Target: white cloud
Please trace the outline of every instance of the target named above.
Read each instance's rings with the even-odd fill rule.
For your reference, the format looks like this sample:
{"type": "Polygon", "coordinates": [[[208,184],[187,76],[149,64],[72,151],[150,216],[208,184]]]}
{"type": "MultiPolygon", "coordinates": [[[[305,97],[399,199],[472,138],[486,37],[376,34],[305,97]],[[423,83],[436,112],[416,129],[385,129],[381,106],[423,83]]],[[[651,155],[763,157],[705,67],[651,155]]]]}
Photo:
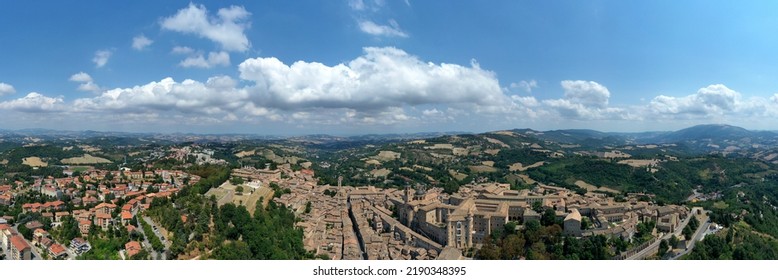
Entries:
{"type": "Polygon", "coordinates": [[[100,50],[95,53],[95,55],[92,60],[95,64],[97,68],[100,68],[107,64],[107,63],[109,59],[112,55],[112,51],[108,50],[100,50]]]}
{"type": "Polygon", "coordinates": [[[328,108],[350,108],[360,110],[378,109],[406,105],[433,104],[437,103],[452,104],[461,103],[476,106],[472,109],[501,106],[510,101],[502,92],[494,73],[482,69],[475,63],[469,67],[453,64],[437,64],[422,61],[396,48],[364,48],[365,54],[345,64],[329,66],[320,63],[298,61],[288,66],[274,57],[248,59],[239,65],[241,79],[252,81],[256,84],[253,88],[257,101],[271,107],[287,109],[321,107],[328,108]]]}
{"type": "Polygon", "coordinates": [[[162,29],[170,30],[180,32],[187,34],[193,34],[210,40],[220,45],[223,50],[230,51],[245,51],[249,49],[250,43],[244,32],[250,25],[247,20],[251,14],[242,7],[238,6],[234,6],[219,9],[216,17],[209,16],[209,12],[204,5],[197,5],[190,3],[188,7],[179,10],[176,14],[161,21],[162,29]]]}
{"type": "Polygon", "coordinates": [[[82,112],[144,113],[159,112],[208,115],[217,115],[221,116],[245,105],[247,97],[245,90],[235,88],[236,82],[227,76],[210,77],[207,82],[203,83],[192,80],[185,80],[179,83],[170,78],[166,78],[158,82],[153,82],[143,85],[130,88],[118,88],[105,91],[99,96],[92,98],[82,98],[74,101],[74,110],[82,112]]]}
{"type": "Polygon", "coordinates": [[[133,38],[132,48],[136,50],[142,50],[149,46],[154,42],[146,37],[142,34],[133,38]]]}
{"type": "Polygon", "coordinates": [[[525,81],[523,80],[517,83],[511,83],[510,87],[520,89],[528,93],[531,93],[533,89],[538,87],[537,83],[535,80],[525,81]]]}
{"type": "Polygon", "coordinates": [[[401,30],[398,23],[393,19],[388,21],[390,25],[380,25],[370,20],[363,20],[358,23],[361,31],[368,34],[375,36],[395,37],[399,37],[406,38],[410,36],[407,33],[401,30]]]}
{"type": "Polygon", "coordinates": [[[349,0],[348,5],[354,10],[361,11],[365,9],[366,7],[366,6],[363,0],[349,0]]]}
{"type": "Polygon", "coordinates": [[[6,95],[8,94],[12,94],[16,92],[15,88],[12,85],[0,82],[0,96],[6,95]]]}
{"type": "Polygon", "coordinates": [[[694,115],[698,116],[721,115],[741,111],[742,107],[749,104],[742,102],[741,94],[721,84],[714,84],[700,89],[694,94],[681,97],[676,97],[660,95],[651,100],[648,106],[651,111],[658,115],[668,114],[677,115],[685,115],[689,116],[694,115]]]}
{"type": "Polygon", "coordinates": [[[564,96],[560,99],[551,99],[543,100],[542,104],[555,113],[562,119],[571,120],[613,120],[636,119],[641,117],[623,108],[608,106],[610,96],[610,92],[605,86],[593,81],[571,80],[565,80],[560,83],[564,91],[564,96]]]}
{"type": "Polygon", "coordinates": [[[207,57],[201,54],[191,56],[182,61],[179,65],[186,68],[194,67],[197,68],[211,68],[217,66],[230,66],[230,57],[228,53],[223,51],[221,52],[210,52],[207,57]]]}
{"type": "Polygon", "coordinates": [[[172,50],[171,52],[174,54],[191,54],[195,52],[195,50],[189,47],[183,46],[175,46],[172,50]]]}
{"type": "Polygon", "coordinates": [[[85,91],[96,92],[100,91],[100,87],[93,81],[92,77],[88,74],[83,72],[79,72],[71,76],[69,79],[71,81],[80,83],[78,89],[78,90],[85,91]]]}
{"type": "Polygon", "coordinates": [[[62,97],[54,98],[45,96],[35,92],[32,92],[24,97],[3,102],[0,102],[0,109],[12,110],[29,113],[40,113],[58,111],[63,110],[62,106],[64,102],[62,97]]]}
{"type": "Polygon", "coordinates": [[[608,100],[610,96],[609,90],[605,87],[593,81],[583,81],[579,80],[575,81],[570,80],[566,80],[561,82],[562,87],[564,91],[564,96],[567,100],[587,106],[601,108],[605,108],[608,104],[608,100]]]}

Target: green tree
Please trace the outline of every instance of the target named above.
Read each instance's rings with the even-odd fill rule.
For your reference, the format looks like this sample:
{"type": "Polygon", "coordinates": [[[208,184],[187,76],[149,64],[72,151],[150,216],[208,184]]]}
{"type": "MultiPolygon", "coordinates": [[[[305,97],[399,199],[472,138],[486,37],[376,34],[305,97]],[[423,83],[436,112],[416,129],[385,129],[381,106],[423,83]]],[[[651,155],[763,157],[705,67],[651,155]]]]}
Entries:
{"type": "Polygon", "coordinates": [[[667,240],[663,239],[660,242],[657,254],[657,256],[661,257],[662,256],[668,251],[669,247],[667,240]]]}
{"type": "Polygon", "coordinates": [[[679,242],[679,240],[676,235],[672,235],[670,239],[669,240],[669,244],[671,247],[672,248],[676,248],[679,242]]]}

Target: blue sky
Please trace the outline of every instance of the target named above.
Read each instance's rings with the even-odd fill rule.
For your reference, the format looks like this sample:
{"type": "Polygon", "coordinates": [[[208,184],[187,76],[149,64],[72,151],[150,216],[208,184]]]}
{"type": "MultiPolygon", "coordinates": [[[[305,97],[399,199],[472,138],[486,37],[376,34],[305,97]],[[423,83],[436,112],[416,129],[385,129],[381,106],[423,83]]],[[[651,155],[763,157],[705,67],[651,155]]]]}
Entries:
{"type": "Polygon", "coordinates": [[[778,129],[778,35],[776,2],[674,1],[402,1],[346,0],[342,1],[199,1],[136,1],[121,3],[102,1],[2,1],[0,11],[0,129],[41,128],[80,130],[222,133],[289,134],[327,133],[334,134],[393,133],[428,131],[483,131],[529,127],[537,129],[589,128],[607,131],[671,130],[702,123],[728,123],[752,129],[778,129]]]}

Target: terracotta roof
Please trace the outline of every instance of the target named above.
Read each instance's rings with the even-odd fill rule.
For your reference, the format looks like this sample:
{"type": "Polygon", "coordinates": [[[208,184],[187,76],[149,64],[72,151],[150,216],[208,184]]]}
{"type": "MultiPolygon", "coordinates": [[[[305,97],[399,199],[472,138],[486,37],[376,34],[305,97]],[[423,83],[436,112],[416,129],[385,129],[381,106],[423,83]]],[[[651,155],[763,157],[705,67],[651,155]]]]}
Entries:
{"type": "Polygon", "coordinates": [[[95,205],[95,209],[98,209],[106,207],[111,208],[116,208],[117,206],[113,204],[105,203],[101,203],[96,206],[95,205]]]}
{"type": "Polygon", "coordinates": [[[17,235],[12,237],[11,238],[10,240],[12,245],[14,247],[19,251],[22,251],[26,249],[30,249],[30,247],[29,245],[21,236],[17,235]]]}
{"type": "Polygon", "coordinates": [[[127,256],[130,257],[131,257],[134,255],[139,253],[142,248],[141,247],[140,243],[136,241],[131,241],[125,244],[125,248],[127,252],[127,256]]]}
{"type": "Polygon", "coordinates": [[[79,223],[81,225],[91,225],[91,221],[87,220],[80,220],[79,223]]]}
{"type": "Polygon", "coordinates": [[[53,245],[49,247],[49,250],[52,255],[57,256],[63,253],[65,253],[66,250],[65,249],[62,245],[58,244],[53,244],[53,245]]]}
{"type": "Polygon", "coordinates": [[[97,213],[96,216],[99,219],[111,219],[111,214],[103,213],[97,213]]]}
{"type": "Polygon", "coordinates": [[[132,219],[133,217],[132,213],[128,211],[124,211],[122,212],[121,213],[121,219],[132,219]]]}

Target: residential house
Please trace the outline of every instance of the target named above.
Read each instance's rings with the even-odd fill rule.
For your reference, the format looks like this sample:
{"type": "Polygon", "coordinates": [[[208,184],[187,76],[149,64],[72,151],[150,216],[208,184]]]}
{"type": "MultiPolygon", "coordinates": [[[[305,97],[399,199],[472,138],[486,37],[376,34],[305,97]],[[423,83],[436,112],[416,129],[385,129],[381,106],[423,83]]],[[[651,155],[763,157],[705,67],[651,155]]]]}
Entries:
{"type": "Polygon", "coordinates": [[[9,241],[12,235],[13,228],[8,224],[0,224],[0,245],[1,243],[3,249],[8,250],[10,245],[10,241],[9,241]]]}
{"type": "Polygon", "coordinates": [[[79,223],[79,228],[80,232],[83,236],[87,236],[89,233],[90,228],[92,224],[90,220],[80,220],[79,223]]]}
{"type": "Polygon", "coordinates": [[[13,202],[13,197],[9,194],[4,194],[0,195],[0,205],[6,206],[10,206],[13,202]]]}
{"type": "Polygon", "coordinates": [[[142,249],[141,245],[139,242],[135,241],[131,241],[125,244],[125,248],[127,256],[127,258],[130,258],[135,255],[139,253],[142,249]]]}
{"type": "Polygon", "coordinates": [[[63,218],[67,216],[70,216],[70,213],[66,211],[62,211],[54,213],[55,216],[54,221],[57,222],[62,222],[63,218]]]}
{"type": "Polygon", "coordinates": [[[63,258],[67,256],[67,254],[66,249],[61,245],[56,243],[51,245],[48,249],[49,255],[53,259],[59,259],[63,258]]]}
{"type": "Polygon", "coordinates": [[[91,250],[91,246],[88,242],[81,238],[74,238],[70,243],[70,247],[76,254],[80,255],[90,250],[91,250]]]}
{"type": "Polygon", "coordinates": [[[102,213],[105,214],[110,214],[118,207],[114,204],[106,203],[101,203],[94,207],[96,214],[102,213]]]}
{"type": "Polygon", "coordinates": [[[122,211],[121,214],[121,221],[122,225],[128,225],[134,216],[131,212],[127,211],[122,211]]]}
{"type": "Polygon", "coordinates": [[[109,214],[100,212],[95,215],[95,224],[100,227],[103,231],[105,231],[109,229],[112,223],[112,218],[111,214],[109,214]]]}
{"type": "Polygon", "coordinates": [[[44,226],[42,223],[36,220],[28,222],[25,225],[26,228],[31,230],[33,231],[37,229],[43,228],[44,226]]]}
{"type": "Polygon", "coordinates": [[[10,238],[10,258],[14,260],[31,260],[31,248],[29,244],[25,241],[23,237],[19,235],[15,235],[10,238]]]}

